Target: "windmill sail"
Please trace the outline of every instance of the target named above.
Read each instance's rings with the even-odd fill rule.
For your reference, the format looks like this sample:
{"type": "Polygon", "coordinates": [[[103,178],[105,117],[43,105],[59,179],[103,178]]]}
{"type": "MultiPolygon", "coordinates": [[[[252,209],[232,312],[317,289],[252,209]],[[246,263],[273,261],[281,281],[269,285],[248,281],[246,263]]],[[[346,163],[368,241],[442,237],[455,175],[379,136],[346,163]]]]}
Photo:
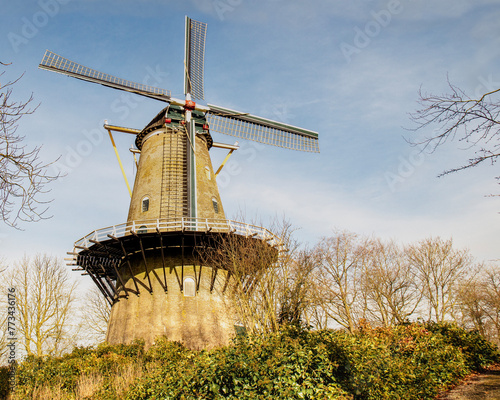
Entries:
{"type": "Polygon", "coordinates": [[[204,69],[204,57],[206,33],[207,24],[193,20],[187,17],[186,18],[185,66],[184,82],[185,90],[185,94],[190,94],[193,99],[204,100],[204,85],[203,81],[204,69]]]}
{"type": "Polygon", "coordinates": [[[39,68],[57,72],[69,76],[99,84],[117,89],[126,91],[163,101],[170,101],[171,97],[170,91],[126,80],[107,74],[98,71],[79,64],[60,56],[46,49],[42,62],[39,64],[39,68]]]}
{"type": "Polygon", "coordinates": [[[316,132],[286,124],[217,106],[208,104],[210,109],[206,116],[211,130],[220,133],[279,147],[296,150],[310,152],[319,152],[318,139],[318,133],[316,132]]]}
{"type": "Polygon", "coordinates": [[[38,68],[49,70],[91,82],[141,95],[184,107],[188,133],[191,128],[190,120],[191,116],[191,109],[206,112],[206,117],[212,131],[283,148],[309,152],[319,152],[318,133],[313,131],[221,107],[213,105],[203,106],[194,103],[191,99],[204,100],[203,80],[204,68],[204,55],[207,24],[186,17],[185,65],[184,82],[186,100],[172,99],[170,91],[121,79],[95,70],[76,63],[47,50],[38,68]]]}

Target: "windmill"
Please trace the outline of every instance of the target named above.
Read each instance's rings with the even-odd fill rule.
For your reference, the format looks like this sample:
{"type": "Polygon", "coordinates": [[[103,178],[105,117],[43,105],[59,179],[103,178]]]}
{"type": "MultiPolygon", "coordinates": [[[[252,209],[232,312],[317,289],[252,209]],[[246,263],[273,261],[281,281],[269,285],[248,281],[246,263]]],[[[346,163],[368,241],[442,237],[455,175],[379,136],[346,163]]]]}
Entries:
{"type": "Polygon", "coordinates": [[[126,343],[141,337],[150,345],[158,335],[164,335],[194,349],[213,347],[228,343],[235,332],[235,320],[225,301],[224,295],[232,275],[220,265],[203,265],[198,254],[207,248],[217,246],[217,238],[226,235],[239,235],[246,240],[262,242],[281,252],[281,240],[267,229],[226,219],[222,205],[209,153],[212,147],[227,149],[231,153],[239,147],[214,142],[210,132],[216,132],[275,146],[302,151],[318,152],[318,134],[312,131],[210,104],[204,105],[194,102],[204,99],[203,79],[206,24],[186,17],[184,85],[185,99],[177,99],[171,96],[170,91],[128,81],[83,66],[47,50],[39,67],[65,75],[155,99],[168,104],[142,131],[105,124],[113,143],[111,131],[135,134],[136,153],[140,153],[127,222],[122,224],[96,230],[75,242],[70,264],[90,277],[112,306],[106,341],[113,343],[126,343]]]}

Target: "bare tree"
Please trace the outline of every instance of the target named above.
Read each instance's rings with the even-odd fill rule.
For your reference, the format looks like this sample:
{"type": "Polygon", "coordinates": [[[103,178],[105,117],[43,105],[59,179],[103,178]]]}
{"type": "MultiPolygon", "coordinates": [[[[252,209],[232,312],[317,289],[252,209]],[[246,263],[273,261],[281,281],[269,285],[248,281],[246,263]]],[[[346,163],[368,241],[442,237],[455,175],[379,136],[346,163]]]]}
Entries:
{"type": "Polygon", "coordinates": [[[406,251],[410,262],[416,270],[417,274],[418,284],[422,292],[423,297],[427,303],[429,320],[433,319],[437,322],[442,322],[451,318],[455,318],[455,312],[459,303],[459,284],[462,284],[470,278],[473,272],[473,266],[472,259],[467,250],[458,251],[453,248],[452,240],[443,240],[439,238],[429,238],[407,248],[406,251]]]}
{"type": "Polygon", "coordinates": [[[279,295],[280,293],[279,304],[278,322],[282,325],[292,324],[293,325],[311,325],[311,311],[316,308],[313,294],[315,289],[313,279],[313,275],[316,268],[316,259],[312,251],[306,249],[297,251],[297,243],[295,243],[295,249],[288,249],[287,253],[278,262],[280,275],[279,295]]]}
{"type": "Polygon", "coordinates": [[[478,283],[476,294],[480,308],[478,307],[482,320],[482,331],[486,337],[495,342],[500,344],[500,269],[496,265],[491,265],[483,270],[478,283]]]}
{"type": "Polygon", "coordinates": [[[109,303],[102,294],[96,287],[91,287],[93,288],[87,291],[84,297],[81,308],[82,322],[82,328],[85,333],[86,338],[91,340],[94,343],[85,343],[87,344],[91,344],[103,342],[106,336],[108,322],[110,317],[111,307],[109,303]]]}
{"type": "Polygon", "coordinates": [[[420,90],[419,95],[419,103],[421,108],[409,116],[417,124],[416,130],[425,130],[433,128],[433,133],[421,140],[412,140],[411,143],[433,150],[447,141],[457,139],[476,149],[476,156],[463,165],[445,171],[440,175],[444,175],[472,167],[484,162],[494,163],[500,155],[500,89],[493,90],[483,94],[477,98],[472,98],[459,88],[448,81],[450,93],[441,95],[425,94],[420,90]]]}
{"type": "Polygon", "coordinates": [[[365,240],[361,239],[358,235],[348,232],[339,232],[335,236],[323,238],[314,250],[318,261],[317,283],[316,294],[317,304],[322,310],[326,318],[335,322],[352,332],[356,329],[357,320],[364,316],[359,308],[360,294],[360,278],[366,262],[368,253],[365,240]]]}
{"type": "Polygon", "coordinates": [[[500,271],[498,266],[492,265],[488,266],[482,266],[478,274],[472,279],[460,285],[459,297],[460,303],[461,323],[464,327],[476,330],[493,342],[500,343],[500,271]]]}
{"type": "Polygon", "coordinates": [[[485,281],[485,276],[481,274],[474,277],[470,280],[459,284],[458,289],[458,296],[459,302],[458,306],[460,310],[460,325],[468,329],[474,329],[480,332],[483,336],[487,336],[488,314],[486,300],[487,294],[484,279],[485,281]]]}
{"type": "MultiPolygon", "coordinates": [[[[37,107],[31,108],[32,96],[26,101],[18,102],[12,99],[13,86],[22,78],[12,81],[0,82],[0,215],[5,223],[17,228],[19,221],[37,221],[43,218],[47,218],[46,214],[48,201],[43,199],[43,195],[47,193],[46,185],[59,177],[49,174],[48,169],[51,163],[44,163],[40,157],[40,147],[28,148],[25,143],[25,137],[20,135],[17,131],[21,118],[34,112],[37,107]]],[[[5,71],[0,74],[1,80],[5,71]]],[[[2,66],[7,65],[0,62],[2,66]]]]}
{"type": "Polygon", "coordinates": [[[484,284],[484,300],[485,310],[487,317],[487,336],[498,344],[500,344],[500,268],[497,266],[490,266],[484,273],[485,278],[483,282],[484,284]]]}
{"type": "Polygon", "coordinates": [[[292,324],[299,324],[307,320],[306,310],[309,305],[308,300],[309,281],[308,276],[314,266],[307,252],[298,250],[298,243],[292,238],[294,230],[288,222],[284,221],[280,224],[275,223],[271,231],[278,232],[281,239],[281,250],[271,246],[266,241],[229,234],[221,236],[216,246],[202,254],[203,261],[209,264],[222,266],[230,275],[230,283],[226,292],[229,302],[228,306],[233,308],[240,322],[249,333],[272,332],[279,330],[283,325],[292,324]]]}
{"type": "Polygon", "coordinates": [[[247,238],[236,235],[229,234],[220,236],[216,246],[202,255],[206,264],[223,267],[230,276],[230,285],[226,291],[228,302],[227,306],[233,308],[239,320],[248,332],[256,332],[269,330],[273,331],[279,329],[275,307],[277,302],[276,294],[277,290],[276,286],[277,282],[268,271],[277,261],[277,252],[265,242],[251,238],[247,238]]]}
{"type": "Polygon", "coordinates": [[[422,296],[416,285],[415,272],[402,251],[393,241],[386,244],[378,240],[373,240],[370,244],[369,258],[362,275],[362,287],[366,300],[367,312],[375,321],[385,327],[404,322],[414,313],[418,306],[422,296]]]}
{"type": "Polygon", "coordinates": [[[24,257],[20,262],[16,264],[8,279],[10,286],[16,289],[16,304],[18,312],[18,332],[23,341],[23,347],[28,355],[34,354],[40,356],[45,354],[60,355],[72,347],[76,338],[75,326],[72,326],[72,315],[75,298],[76,283],[72,282],[67,271],[59,260],[45,255],[37,255],[33,258],[24,257]]]}

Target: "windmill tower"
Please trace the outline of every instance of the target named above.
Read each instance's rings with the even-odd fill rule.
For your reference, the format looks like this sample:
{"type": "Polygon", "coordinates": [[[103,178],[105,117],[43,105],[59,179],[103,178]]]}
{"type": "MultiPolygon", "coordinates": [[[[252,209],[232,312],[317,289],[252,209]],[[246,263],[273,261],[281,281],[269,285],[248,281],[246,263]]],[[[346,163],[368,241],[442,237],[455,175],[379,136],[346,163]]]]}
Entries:
{"type": "Polygon", "coordinates": [[[235,319],[223,295],[230,281],[230,273],[219,265],[203,265],[198,254],[217,245],[217,238],[226,235],[239,235],[246,240],[264,242],[280,251],[280,239],[264,228],[229,220],[225,216],[209,154],[210,148],[217,147],[233,151],[238,147],[214,142],[210,132],[216,132],[267,144],[296,150],[318,152],[318,133],[308,130],[210,104],[200,105],[193,100],[204,100],[203,77],[206,24],[186,18],[184,100],[173,98],[169,91],[124,80],[86,67],[47,51],[39,67],[73,77],[166,102],[167,106],[143,130],[137,130],[105,125],[111,137],[111,130],[136,134],[135,145],[140,156],[127,221],[119,225],[96,230],[75,242],[71,263],[90,277],[112,306],[106,341],[113,343],[126,343],[140,337],[150,345],[158,335],[164,335],[193,349],[199,349],[227,344],[235,332],[235,319]]]}

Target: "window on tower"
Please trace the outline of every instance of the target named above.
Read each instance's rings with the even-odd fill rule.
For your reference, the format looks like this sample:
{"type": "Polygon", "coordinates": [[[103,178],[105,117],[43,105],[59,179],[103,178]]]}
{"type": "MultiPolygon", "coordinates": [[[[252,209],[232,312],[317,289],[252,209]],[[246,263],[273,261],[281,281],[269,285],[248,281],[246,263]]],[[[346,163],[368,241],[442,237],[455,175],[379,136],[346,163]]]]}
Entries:
{"type": "Polygon", "coordinates": [[[145,212],[149,210],[149,199],[148,197],[144,197],[142,201],[142,212],[145,212]]]}
{"type": "Polygon", "coordinates": [[[219,212],[218,203],[216,199],[214,198],[212,198],[213,207],[216,214],[217,213],[219,212]]]}
{"type": "Polygon", "coordinates": [[[196,286],[194,278],[190,277],[185,277],[183,283],[183,292],[185,297],[194,297],[196,294],[196,286]]]}

